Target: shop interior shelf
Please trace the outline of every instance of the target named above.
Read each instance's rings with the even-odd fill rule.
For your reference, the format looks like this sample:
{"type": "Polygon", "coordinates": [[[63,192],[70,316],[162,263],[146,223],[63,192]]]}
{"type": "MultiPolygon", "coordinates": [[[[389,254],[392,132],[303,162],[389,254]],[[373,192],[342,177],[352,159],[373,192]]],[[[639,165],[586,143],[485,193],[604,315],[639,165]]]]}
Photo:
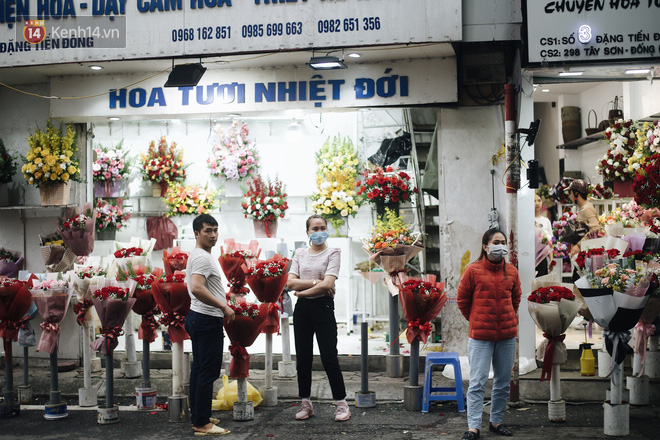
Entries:
{"type": "Polygon", "coordinates": [[[556,149],[576,149],[584,145],[595,142],[605,139],[605,131],[601,131],[588,136],[571,141],[557,146],[556,149]]]}

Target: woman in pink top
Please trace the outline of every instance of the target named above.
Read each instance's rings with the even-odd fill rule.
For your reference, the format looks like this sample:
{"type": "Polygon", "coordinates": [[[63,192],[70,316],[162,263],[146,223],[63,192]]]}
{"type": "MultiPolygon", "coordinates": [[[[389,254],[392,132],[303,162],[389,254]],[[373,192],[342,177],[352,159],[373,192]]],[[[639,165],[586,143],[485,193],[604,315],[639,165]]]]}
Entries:
{"type": "Polygon", "coordinates": [[[298,248],[293,258],[286,287],[293,291],[298,299],[293,313],[299,395],[302,399],[302,404],[295,416],[297,420],[304,420],[314,415],[314,410],[310,399],[311,393],[313,350],[313,339],[315,334],[324,368],[331,386],[333,397],[336,401],[335,421],[347,421],[351,414],[345,399],[346,394],[343,376],[338,362],[337,341],[337,327],[334,311],[335,281],[338,277],[340,266],[340,250],[336,248],[329,248],[326,242],[328,235],[326,219],[319,215],[312,215],[306,221],[306,231],[310,241],[310,248],[298,248]]]}

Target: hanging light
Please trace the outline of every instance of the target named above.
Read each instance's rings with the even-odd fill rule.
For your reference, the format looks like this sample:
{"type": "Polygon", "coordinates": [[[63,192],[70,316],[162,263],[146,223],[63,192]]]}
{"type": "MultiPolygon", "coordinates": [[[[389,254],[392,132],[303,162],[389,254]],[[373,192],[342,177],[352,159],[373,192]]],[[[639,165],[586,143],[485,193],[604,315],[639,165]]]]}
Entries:
{"type": "Polygon", "coordinates": [[[312,56],[307,64],[310,67],[315,70],[323,70],[344,69],[348,67],[344,62],[343,58],[340,58],[336,56],[331,56],[327,56],[319,57],[312,56]]]}

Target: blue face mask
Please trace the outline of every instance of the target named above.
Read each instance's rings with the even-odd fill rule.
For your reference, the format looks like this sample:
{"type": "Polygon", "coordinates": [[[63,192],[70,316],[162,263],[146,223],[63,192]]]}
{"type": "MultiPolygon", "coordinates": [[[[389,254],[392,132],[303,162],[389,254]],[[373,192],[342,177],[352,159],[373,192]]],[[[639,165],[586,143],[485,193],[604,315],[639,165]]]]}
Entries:
{"type": "Polygon", "coordinates": [[[497,261],[501,260],[504,256],[508,255],[508,250],[507,245],[503,244],[494,244],[496,245],[492,245],[488,246],[489,250],[488,254],[493,260],[497,261]]]}
{"type": "Polygon", "coordinates": [[[330,234],[326,231],[317,231],[319,232],[314,232],[309,235],[309,237],[312,243],[317,245],[321,245],[326,242],[330,234]]]}

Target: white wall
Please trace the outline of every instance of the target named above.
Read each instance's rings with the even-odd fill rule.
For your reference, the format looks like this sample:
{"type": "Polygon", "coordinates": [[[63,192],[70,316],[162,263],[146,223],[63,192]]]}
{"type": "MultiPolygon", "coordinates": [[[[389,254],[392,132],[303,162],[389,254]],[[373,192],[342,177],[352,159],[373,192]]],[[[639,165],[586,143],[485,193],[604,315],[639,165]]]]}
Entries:
{"type": "Polygon", "coordinates": [[[542,121],[534,146],[535,159],[539,160],[540,167],[543,167],[548,184],[553,184],[559,181],[559,153],[556,147],[560,142],[559,140],[557,126],[559,121],[556,113],[550,102],[539,102],[534,104],[534,118],[542,121]]]}

